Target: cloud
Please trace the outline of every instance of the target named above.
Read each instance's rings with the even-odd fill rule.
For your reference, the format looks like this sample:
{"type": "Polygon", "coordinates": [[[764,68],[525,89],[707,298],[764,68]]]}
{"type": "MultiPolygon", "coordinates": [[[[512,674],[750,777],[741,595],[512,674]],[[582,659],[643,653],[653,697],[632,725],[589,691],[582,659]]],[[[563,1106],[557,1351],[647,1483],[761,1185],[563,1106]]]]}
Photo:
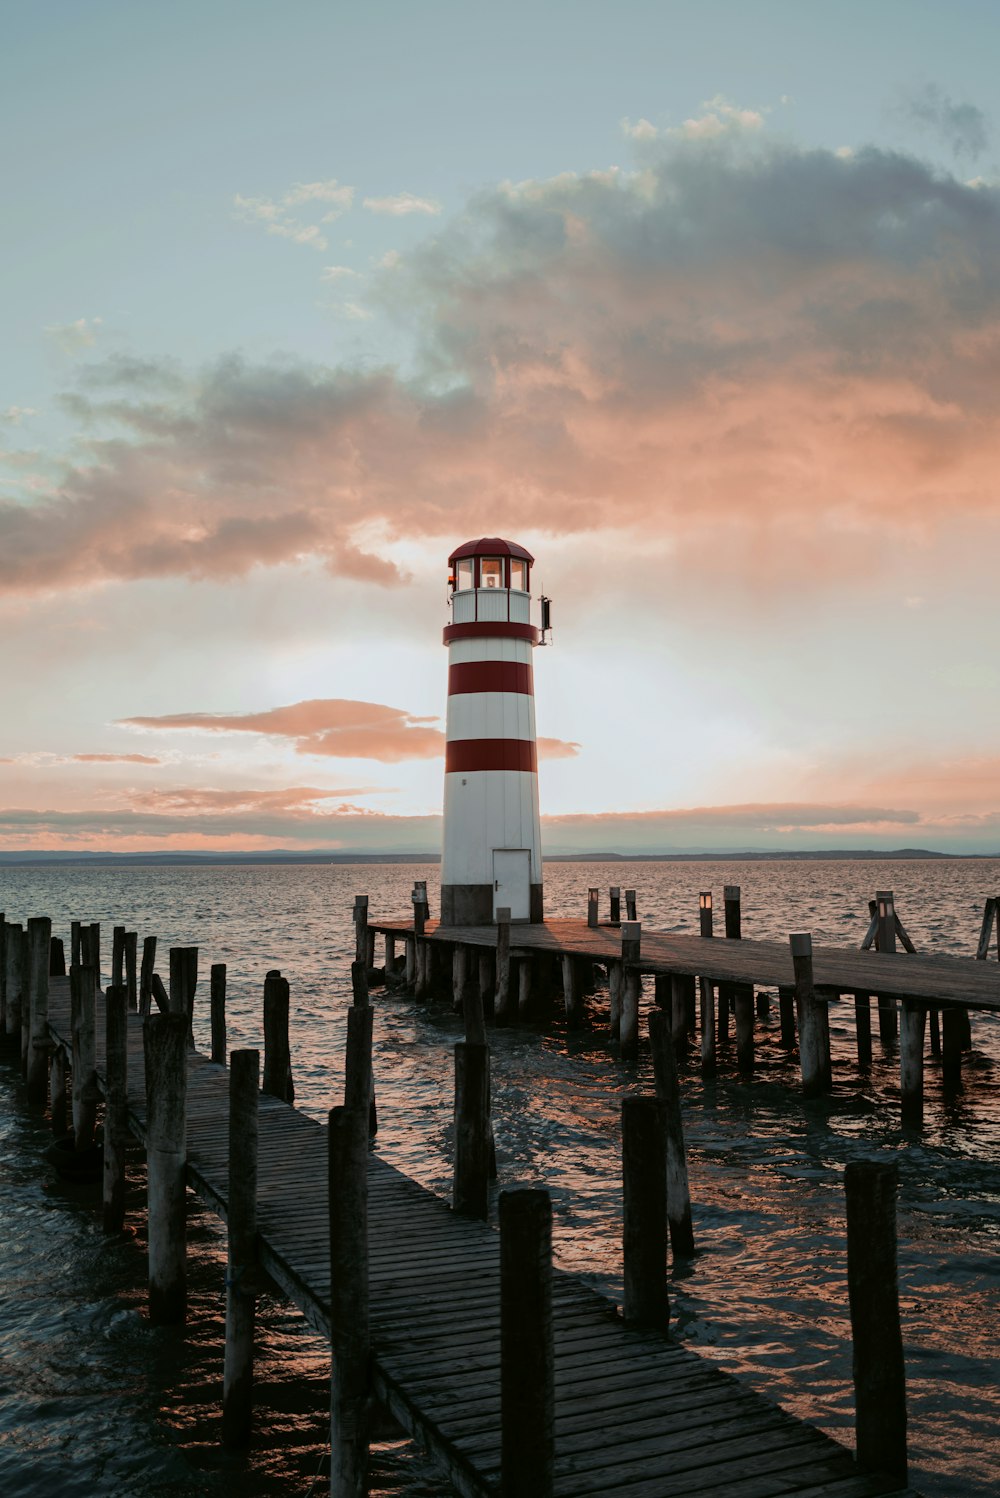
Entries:
{"type": "Polygon", "coordinates": [[[74,395],[77,418],[96,431],[48,494],[10,485],[0,507],[1,589],[11,592],[143,577],[234,578],[258,567],[317,560],[335,573],[386,584],[400,581],[391,562],[367,537],[446,537],[540,526],[562,537],[613,529],[669,551],[677,570],[753,591],[837,585],[908,541],[926,548],[958,526],[1000,520],[1000,434],[993,407],[1000,366],[1000,187],[971,187],[904,154],[861,148],[849,157],[774,141],[734,106],[709,101],[728,130],[645,141],[638,170],[574,174],[487,190],[373,283],[365,302],[400,318],[412,342],[412,378],[393,370],[221,359],[169,392],[124,387],[117,399],[74,395]]]}
{"type": "Polygon", "coordinates": [[[440,729],[428,726],[438,720],[418,717],[390,706],[344,699],[315,699],[254,713],[183,713],[152,717],[136,717],[123,720],[120,726],[143,730],[248,733],[291,739],[299,754],[344,758],[364,758],[386,763],[443,756],[445,737],[440,729]]]}
{"type": "MultiPolygon", "coordinates": [[[[763,128],[764,118],[762,112],[733,105],[720,94],[702,103],[702,114],[685,120],[681,126],[670,128],[664,133],[669,137],[692,141],[712,141],[744,131],[755,131],[763,128]]],[[[649,122],[641,120],[635,130],[631,132],[634,139],[647,140],[654,138],[657,132],[643,129],[649,122]]]]}
{"type": "Polygon", "coordinates": [[[360,279],[360,273],[349,267],[337,265],[325,267],[321,273],[320,280],[324,282],[334,283],[344,279],[360,279]]]}
{"type": "Polygon", "coordinates": [[[905,118],[935,135],[959,158],[977,160],[988,148],[991,134],[988,116],[976,106],[967,102],[954,103],[936,84],[928,83],[903,95],[898,112],[905,118]]]}
{"type": "Polygon", "coordinates": [[[542,736],[537,738],[536,743],[537,752],[540,759],[561,759],[574,757],[579,754],[581,746],[575,742],[542,736]]]}
{"type": "Polygon", "coordinates": [[[89,319],[82,317],[70,323],[49,325],[45,329],[45,334],[55,342],[63,352],[73,355],[96,344],[102,324],[102,318],[96,317],[89,319]]]}
{"type": "Polygon", "coordinates": [[[86,753],[71,756],[68,762],[86,764],[91,763],[106,764],[133,764],[153,766],[161,765],[163,761],[156,757],[139,754],[86,753]]]}
{"type": "Polygon", "coordinates": [[[0,421],[13,426],[20,426],[25,421],[36,415],[37,411],[32,408],[13,405],[0,413],[0,421]]]}
{"type": "Polygon", "coordinates": [[[419,197],[409,192],[402,192],[393,196],[367,197],[363,200],[363,207],[374,213],[399,217],[413,214],[435,216],[441,213],[441,205],[435,200],[419,197]]]}
{"type": "Polygon", "coordinates": [[[278,199],[236,194],[233,200],[235,216],[242,222],[263,224],[268,233],[320,250],[328,248],[328,241],[317,223],[304,221],[302,217],[289,211],[307,205],[318,205],[326,209],[318,216],[321,224],[334,222],[353,206],[354,188],[331,180],[296,184],[278,199]]]}
{"type": "Polygon", "coordinates": [[[629,139],[642,142],[656,140],[659,136],[659,131],[649,120],[642,118],[634,122],[626,117],[621,122],[622,133],[629,139]]]}

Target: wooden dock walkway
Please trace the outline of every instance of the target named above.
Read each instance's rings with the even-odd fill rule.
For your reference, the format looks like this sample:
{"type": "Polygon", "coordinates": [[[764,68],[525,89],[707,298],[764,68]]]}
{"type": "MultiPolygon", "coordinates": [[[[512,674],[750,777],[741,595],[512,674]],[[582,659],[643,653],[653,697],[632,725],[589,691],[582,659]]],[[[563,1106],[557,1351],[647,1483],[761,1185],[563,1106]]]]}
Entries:
{"type": "MultiPolygon", "coordinates": [[[[850,1451],[781,1410],[696,1353],[655,1333],[624,1328],[611,1302],[559,1270],[554,1281],[556,1424],[556,1495],[560,1498],[675,1498],[688,1494],[708,1498],[876,1498],[917,1498],[891,1479],[860,1473],[850,1451]]],[[[368,1167],[370,1277],[374,1391],[409,1433],[427,1447],[459,1494],[498,1495],[500,1463],[500,1239],[488,1225],[457,1216],[439,1199],[373,1154],[368,1167]]],[[[326,1128],[286,1104],[262,1095],[259,1104],[258,1228],[260,1262],[314,1328],[329,1337],[330,1274],[326,1128]]],[[[228,1215],[228,1070],[191,1050],[187,1060],[188,1183],[223,1219],[228,1215]]],[[[146,1108],[141,1017],[128,1015],[128,1096],[130,1129],[144,1141],[146,1108]]],[[[59,1044],[70,1045],[69,984],[64,978],[50,981],[49,1028],[59,1044]]],[[[98,1079],[104,1085],[103,1002],[98,998],[98,1079]]],[[[477,939],[463,927],[461,941],[477,939]]]]}

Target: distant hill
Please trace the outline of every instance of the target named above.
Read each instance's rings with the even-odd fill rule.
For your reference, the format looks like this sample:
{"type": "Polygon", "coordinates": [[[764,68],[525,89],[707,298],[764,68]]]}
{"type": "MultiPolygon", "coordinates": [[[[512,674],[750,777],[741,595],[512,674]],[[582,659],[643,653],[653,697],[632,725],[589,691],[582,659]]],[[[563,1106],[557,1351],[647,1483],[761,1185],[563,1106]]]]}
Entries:
{"type": "MultiPolygon", "coordinates": [[[[122,853],[25,850],[0,852],[0,867],[49,864],[88,866],[251,865],[284,864],[313,865],[360,864],[439,864],[439,853],[380,853],[274,850],[267,852],[211,852],[189,851],[122,853]]],[[[602,863],[644,862],[873,861],[976,859],[998,859],[1000,853],[949,853],[924,849],[907,848],[891,850],[820,850],[712,851],[656,854],[597,851],[587,853],[546,855],[545,862],[602,863]]]]}

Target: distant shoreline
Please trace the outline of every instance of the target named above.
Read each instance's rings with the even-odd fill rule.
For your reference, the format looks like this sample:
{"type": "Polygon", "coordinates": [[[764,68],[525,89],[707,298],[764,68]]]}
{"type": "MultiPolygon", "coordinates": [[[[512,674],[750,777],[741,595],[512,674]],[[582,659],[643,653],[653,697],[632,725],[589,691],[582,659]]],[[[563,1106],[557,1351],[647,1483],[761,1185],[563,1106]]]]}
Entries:
{"type": "MultiPolygon", "coordinates": [[[[439,853],[292,852],[288,851],[234,853],[206,852],[75,853],[26,850],[0,853],[0,867],[68,865],[96,867],[114,865],[137,866],[282,865],[440,864],[439,853]]],[[[949,853],[932,850],[906,848],[891,850],[813,850],[711,851],[672,853],[638,853],[598,852],[546,855],[544,862],[602,863],[681,862],[860,861],[902,861],[981,860],[1000,859],[1000,853],[949,853]]]]}

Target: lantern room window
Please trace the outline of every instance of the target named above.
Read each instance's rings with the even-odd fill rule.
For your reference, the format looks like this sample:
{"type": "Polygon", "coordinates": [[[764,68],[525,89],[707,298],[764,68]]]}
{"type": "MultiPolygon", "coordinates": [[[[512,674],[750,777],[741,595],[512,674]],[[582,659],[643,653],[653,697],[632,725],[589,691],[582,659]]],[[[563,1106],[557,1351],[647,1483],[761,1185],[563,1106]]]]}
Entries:
{"type": "Polygon", "coordinates": [[[456,591],[470,590],[474,587],[473,576],[473,558],[465,558],[457,561],[455,587],[456,591]]]}
{"type": "Polygon", "coordinates": [[[481,575],[481,587],[494,589],[502,588],[504,584],[503,567],[503,560],[499,558],[483,558],[480,563],[481,575]]]}
{"type": "Polygon", "coordinates": [[[510,585],[513,590],[527,591],[527,563],[520,559],[511,559],[510,565],[511,571],[511,580],[510,585]]]}

